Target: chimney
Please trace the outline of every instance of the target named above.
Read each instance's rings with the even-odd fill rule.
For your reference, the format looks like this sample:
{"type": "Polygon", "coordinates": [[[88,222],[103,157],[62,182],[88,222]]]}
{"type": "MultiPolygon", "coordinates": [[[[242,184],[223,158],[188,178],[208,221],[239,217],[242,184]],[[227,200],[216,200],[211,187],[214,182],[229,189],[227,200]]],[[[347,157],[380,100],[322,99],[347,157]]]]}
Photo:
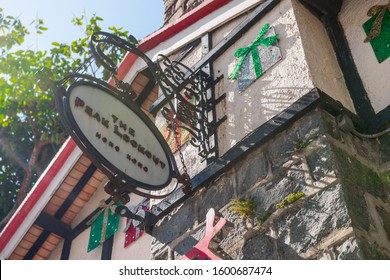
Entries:
{"type": "Polygon", "coordinates": [[[206,0],[164,0],[164,25],[171,23],[180,18],[181,16],[190,11],[206,0]]]}

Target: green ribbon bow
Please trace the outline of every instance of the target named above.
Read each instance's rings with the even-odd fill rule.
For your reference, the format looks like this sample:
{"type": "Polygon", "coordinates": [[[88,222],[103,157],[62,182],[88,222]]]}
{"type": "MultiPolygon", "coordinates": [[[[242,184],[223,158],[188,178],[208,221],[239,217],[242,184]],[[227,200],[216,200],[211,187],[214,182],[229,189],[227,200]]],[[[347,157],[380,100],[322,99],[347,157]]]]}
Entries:
{"type": "Polygon", "coordinates": [[[256,38],[248,47],[240,48],[235,52],[234,56],[237,58],[241,57],[240,61],[238,62],[233,71],[230,75],[228,79],[237,79],[239,71],[247,56],[251,53],[255,70],[256,78],[259,78],[263,73],[262,71],[260,59],[257,48],[259,45],[263,45],[267,47],[271,46],[275,42],[277,38],[278,34],[266,38],[262,38],[267,32],[269,28],[269,24],[265,24],[256,38]]]}
{"type": "Polygon", "coordinates": [[[390,12],[390,2],[386,5],[376,5],[370,8],[367,14],[370,17],[377,15],[370,32],[364,41],[366,43],[379,36],[381,32],[382,28],[382,25],[385,14],[387,11],[390,12]]]}
{"type": "Polygon", "coordinates": [[[112,201],[107,204],[106,203],[104,199],[100,201],[99,206],[100,209],[87,223],[88,226],[92,224],[99,217],[102,212],[104,212],[104,213],[101,232],[101,237],[99,243],[102,244],[105,242],[106,238],[107,225],[109,213],[109,211],[113,214],[115,213],[115,209],[117,205],[115,205],[113,201],[112,201]]]}

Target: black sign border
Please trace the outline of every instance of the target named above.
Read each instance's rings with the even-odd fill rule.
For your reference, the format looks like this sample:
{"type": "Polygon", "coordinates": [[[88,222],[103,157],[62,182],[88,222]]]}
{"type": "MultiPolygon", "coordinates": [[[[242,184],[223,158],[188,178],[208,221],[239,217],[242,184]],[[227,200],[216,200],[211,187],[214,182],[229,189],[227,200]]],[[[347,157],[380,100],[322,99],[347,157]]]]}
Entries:
{"type": "Polygon", "coordinates": [[[133,102],[128,99],[121,98],[120,92],[110,85],[99,80],[96,80],[91,77],[91,81],[82,80],[72,83],[66,90],[63,86],[58,86],[55,91],[55,96],[57,108],[61,119],[67,131],[71,137],[79,147],[98,168],[112,181],[121,180],[121,181],[130,185],[130,187],[139,188],[150,191],[155,191],[162,190],[171,183],[173,178],[180,178],[180,174],[178,170],[174,156],[170,148],[160,132],[145,113],[133,102]],[[69,96],[74,88],[81,85],[88,86],[101,90],[115,98],[126,106],[135,113],[154,135],[162,147],[168,161],[167,166],[169,169],[169,175],[166,182],[160,185],[152,185],[141,182],[132,178],[120,170],[105,158],[89,141],[78,125],[71,112],[71,107],[69,96]]]}

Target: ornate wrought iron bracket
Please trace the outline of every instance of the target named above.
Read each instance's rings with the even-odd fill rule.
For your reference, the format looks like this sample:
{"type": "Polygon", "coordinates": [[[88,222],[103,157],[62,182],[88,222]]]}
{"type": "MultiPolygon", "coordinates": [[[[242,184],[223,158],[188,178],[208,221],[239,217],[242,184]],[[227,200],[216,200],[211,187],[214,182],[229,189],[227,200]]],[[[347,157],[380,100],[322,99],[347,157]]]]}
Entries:
{"type": "MultiPolygon", "coordinates": [[[[121,80],[117,76],[117,66],[113,59],[115,52],[129,52],[141,58],[147,65],[151,74],[163,95],[167,106],[159,108],[162,113],[174,130],[178,127],[188,130],[192,137],[190,143],[198,148],[199,154],[203,160],[218,156],[216,134],[217,126],[225,119],[215,120],[215,109],[217,104],[224,99],[225,95],[215,100],[213,92],[214,86],[222,79],[222,75],[216,79],[201,69],[194,70],[179,62],[172,61],[167,57],[162,55],[158,56],[157,62],[153,62],[148,56],[138,49],[135,39],[126,40],[105,32],[97,32],[91,36],[90,47],[93,55],[75,71],[56,83],[55,94],[56,103],[61,117],[69,133],[79,146],[90,158],[94,165],[100,169],[110,179],[104,188],[106,192],[111,195],[113,201],[127,204],[130,199],[129,193],[134,193],[146,197],[157,199],[165,198],[175,191],[178,186],[182,186],[183,193],[187,194],[192,192],[190,179],[183,163],[184,175],[178,170],[174,157],[167,144],[152,122],[140,109],[134,100],[138,97],[130,84],[121,80]],[[145,125],[141,131],[149,130],[161,145],[158,155],[144,147],[140,138],[141,130],[130,128],[129,120],[124,117],[119,124],[117,113],[112,114],[97,104],[105,100],[110,100],[115,108],[124,106],[131,111],[134,117],[133,121],[145,125]],[[148,176],[136,176],[127,169],[122,170],[121,160],[123,156],[131,166],[143,173],[153,172],[153,168],[162,168],[157,170],[164,175],[156,181],[148,181],[148,176]],[[148,191],[157,191],[173,184],[177,184],[175,188],[163,194],[152,194],[148,191]],[[95,125],[92,132],[86,124],[85,119],[92,120],[95,125]],[[104,82],[107,78],[107,71],[115,85],[104,82]],[[112,153],[102,153],[105,148],[112,153]],[[110,157],[113,152],[117,158],[110,157]]],[[[147,222],[148,216],[138,217],[122,208],[117,208],[121,215],[139,220],[143,226],[147,222]]]]}
{"type": "Polygon", "coordinates": [[[186,130],[190,133],[192,137],[190,143],[197,148],[202,159],[207,159],[212,157],[216,157],[218,152],[215,138],[217,126],[222,122],[209,117],[215,115],[215,107],[221,99],[214,100],[214,95],[210,95],[209,92],[224,77],[222,76],[215,79],[200,69],[191,70],[188,66],[176,61],[172,61],[167,57],[163,55],[158,55],[157,62],[153,62],[148,56],[138,49],[134,40],[125,40],[109,33],[103,32],[96,32],[91,36],[90,46],[97,63],[110,71],[117,87],[123,91],[125,95],[134,98],[134,91],[131,87],[131,85],[120,80],[116,76],[117,72],[117,68],[114,62],[104,50],[109,46],[114,46],[134,54],[144,60],[158,85],[166,100],[168,107],[161,108],[161,113],[168,121],[172,125],[174,121],[179,121],[181,125],[177,126],[186,130]]]}

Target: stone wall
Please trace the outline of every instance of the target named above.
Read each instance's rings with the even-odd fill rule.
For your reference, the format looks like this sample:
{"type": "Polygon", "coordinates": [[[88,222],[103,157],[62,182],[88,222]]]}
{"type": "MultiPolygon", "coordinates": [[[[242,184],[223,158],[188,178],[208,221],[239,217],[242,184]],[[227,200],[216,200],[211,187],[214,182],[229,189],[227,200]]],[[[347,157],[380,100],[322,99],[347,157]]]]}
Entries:
{"type": "Polygon", "coordinates": [[[156,225],[153,230],[152,259],[177,259],[190,250],[203,236],[205,228],[204,221],[208,208],[213,208],[226,218],[231,224],[225,227],[222,234],[217,235],[212,246],[223,258],[230,259],[390,259],[390,189],[384,161],[387,157],[380,157],[384,152],[378,139],[374,140],[364,140],[339,131],[333,116],[319,108],[304,116],[291,126],[238,162],[215,181],[197,193],[156,225]],[[255,202],[256,207],[254,213],[248,217],[242,217],[240,213],[229,210],[234,198],[255,202]],[[287,203],[286,196],[296,195],[301,192],[305,195],[295,202],[287,203]]]}

